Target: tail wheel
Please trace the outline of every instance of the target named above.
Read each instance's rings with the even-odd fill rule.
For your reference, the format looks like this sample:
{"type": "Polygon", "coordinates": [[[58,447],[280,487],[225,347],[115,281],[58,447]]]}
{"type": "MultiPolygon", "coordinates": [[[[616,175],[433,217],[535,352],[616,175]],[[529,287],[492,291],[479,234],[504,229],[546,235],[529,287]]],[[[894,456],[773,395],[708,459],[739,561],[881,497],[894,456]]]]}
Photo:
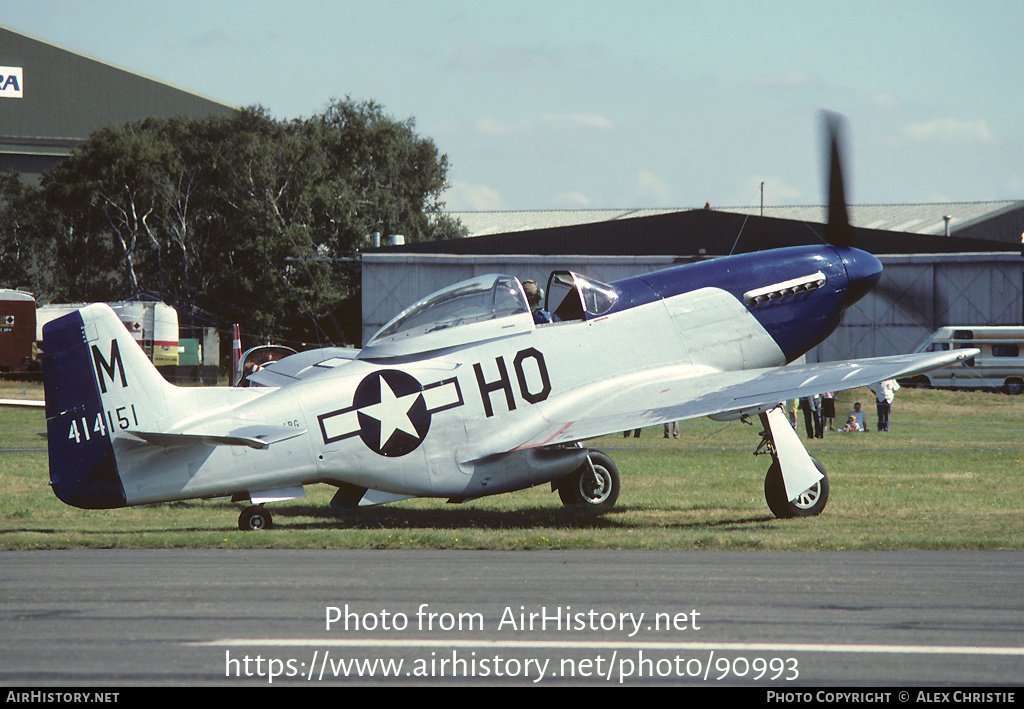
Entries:
{"type": "Polygon", "coordinates": [[[766,502],[775,516],[782,519],[817,516],[823,511],[827,503],[829,492],[828,478],[824,468],[818,460],[812,457],[812,461],[823,476],[819,481],[799,495],[794,500],[790,501],[787,496],[779,462],[773,462],[768,471],[764,482],[766,502]]]}
{"type": "Polygon", "coordinates": [[[263,506],[249,506],[240,513],[238,525],[240,530],[249,531],[268,529],[272,528],[272,515],[263,506]]]}
{"type": "Polygon", "coordinates": [[[558,487],[560,499],[565,506],[580,505],[611,507],[616,503],[620,489],[620,477],[617,467],[607,455],[597,451],[591,451],[587,457],[593,468],[586,462],[569,475],[562,479],[558,487]]]}

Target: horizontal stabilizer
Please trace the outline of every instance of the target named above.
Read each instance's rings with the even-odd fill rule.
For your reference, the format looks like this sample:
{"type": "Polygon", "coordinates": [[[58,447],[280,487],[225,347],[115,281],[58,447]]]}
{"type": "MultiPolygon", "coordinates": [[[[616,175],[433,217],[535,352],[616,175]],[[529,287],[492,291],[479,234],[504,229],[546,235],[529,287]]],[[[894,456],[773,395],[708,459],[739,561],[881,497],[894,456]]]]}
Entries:
{"type": "Polygon", "coordinates": [[[17,399],[0,399],[0,406],[22,407],[33,408],[45,408],[45,402],[41,400],[17,399]]]}
{"type": "Polygon", "coordinates": [[[246,446],[256,449],[267,449],[271,445],[305,434],[306,430],[300,428],[285,426],[251,425],[221,433],[209,431],[163,432],[131,431],[131,434],[149,443],[164,446],[175,446],[203,444],[208,445],[223,445],[246,446]]]}

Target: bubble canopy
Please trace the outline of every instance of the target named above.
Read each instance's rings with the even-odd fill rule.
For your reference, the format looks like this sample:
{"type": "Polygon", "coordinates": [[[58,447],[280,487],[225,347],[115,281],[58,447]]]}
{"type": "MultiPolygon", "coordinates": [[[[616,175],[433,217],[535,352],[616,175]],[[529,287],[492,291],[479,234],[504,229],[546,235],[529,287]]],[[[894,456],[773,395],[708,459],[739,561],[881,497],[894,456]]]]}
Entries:
{"type": "Polygon", "coordinates": [[[487,274],[445,288],[430,295],[403,311],[377,332],[364,348],[364,355],[395,355],[459,345],[514,333],[520,329],[533,329],[533,323],[528,303],[521,284],[515,277],[501,274],[487,274]]]}

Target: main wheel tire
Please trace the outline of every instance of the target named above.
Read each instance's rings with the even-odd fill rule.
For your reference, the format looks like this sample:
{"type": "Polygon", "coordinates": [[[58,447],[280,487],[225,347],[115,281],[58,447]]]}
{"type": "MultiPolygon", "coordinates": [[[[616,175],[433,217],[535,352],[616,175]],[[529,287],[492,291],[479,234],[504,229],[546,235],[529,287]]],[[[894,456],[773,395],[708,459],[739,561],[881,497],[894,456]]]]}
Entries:
{"type": "Polygon", "coordinates": [[[620,478],[618,469],[612,460],[606,455],[597,451],[591,451],[588,456],[597,475],[597,480],[586,462],[561,481],[558,487],[559,497],[565,506],[583,505],[605,507],[611,507],[616,503],[620,490],[620,478]]]}
{"type": "Polygon", "coordinates": [[[768,471],[765,478],[765,497],[769,508],[776,517],[783,519],[817,516],[823,511],[828,501],[829,491],[828,477],[824,468],[818,460],[812,457],[812,462],[823,476],[819,481],[796,497],[792,502],[788,499],[785,489],[785,485],[778,462],[773,462],[768,471]]]}
{"type": "Polygon", "coordinates": [[[270,529],[272,526],[272,515],[263,506],[249,506],[240,513],[238,525],[240,530],[247,531],[252,531],[270,529]]]}

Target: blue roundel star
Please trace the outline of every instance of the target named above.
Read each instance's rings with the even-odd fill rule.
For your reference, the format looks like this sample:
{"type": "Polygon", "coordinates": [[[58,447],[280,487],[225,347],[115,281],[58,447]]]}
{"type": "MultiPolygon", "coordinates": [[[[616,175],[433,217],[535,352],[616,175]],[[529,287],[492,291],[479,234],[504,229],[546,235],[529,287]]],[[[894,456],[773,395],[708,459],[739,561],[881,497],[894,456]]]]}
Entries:
{"type": "Polygon", "coordinates": [[[431,418],[423,397],[423,388],[415,378],[403,372],[395,370],[385,370],[367,376],[360,382],[354,394],[353,405],[358,410],[359,434],[364,443],[372,450],[387,457],[395,457],[405,455],[418,447],[428,432],[431,418]]]}

